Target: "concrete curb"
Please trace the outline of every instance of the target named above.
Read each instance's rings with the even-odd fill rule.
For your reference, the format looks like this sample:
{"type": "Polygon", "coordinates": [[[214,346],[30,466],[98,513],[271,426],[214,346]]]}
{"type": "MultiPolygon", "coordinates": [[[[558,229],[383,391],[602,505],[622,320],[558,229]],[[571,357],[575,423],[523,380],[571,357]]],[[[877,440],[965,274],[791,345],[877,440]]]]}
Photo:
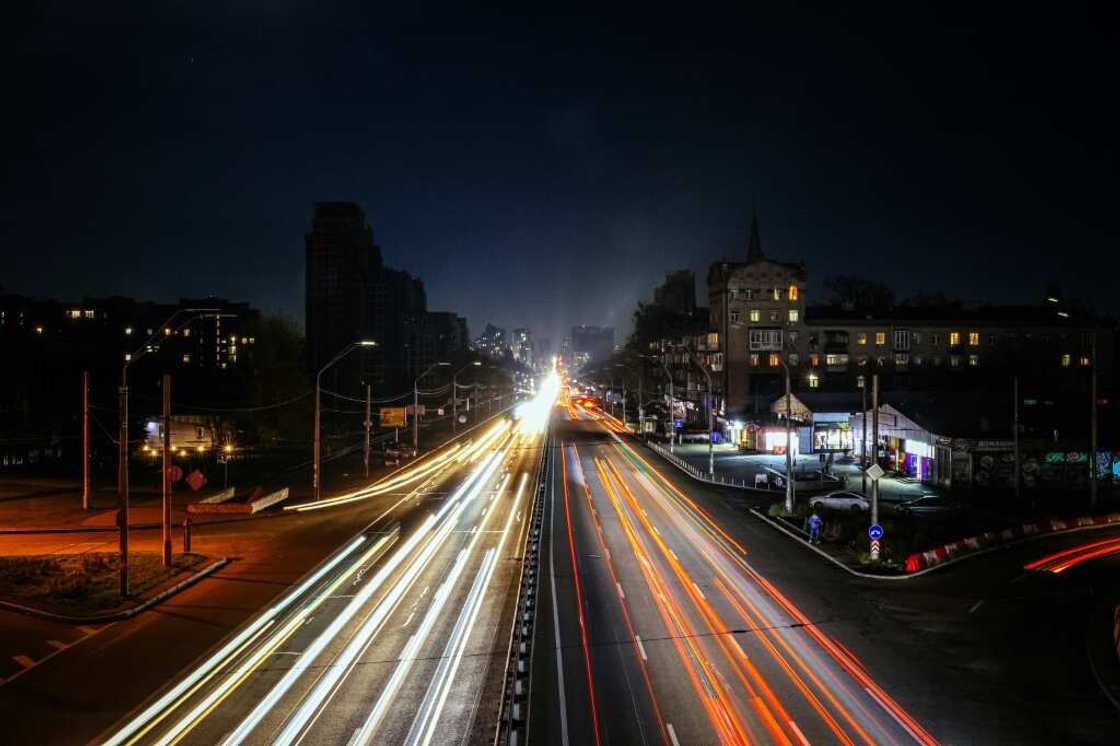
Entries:
{"type": "Polygon", "coordinates": [[[971,559],[1045,538],[1116,526],[1116,524],[1098,524],[1086,526],[1080,526],[1059,531],[1029,535],[1012,542],[989,547],[970,553],[951,558],[939,564],[914,572],[901,575],[882,575],[857,571],[817,547],[812,545],[789,529],[753,508],[748,510],[761,520],[811,549],[848,573],[857,577],[881,581],[909,580],[971,559]]]}
{"type": "Polygon", "coordinates": [[[0,608],[50,620],[73,624],[90,624],[123,621],[162,602],[168,598],[182,591],[228,564],[230,559],[222,557],[206,567],[137,606],[111,613],[80,616],[60,614],[0,600],[0,608]]]}

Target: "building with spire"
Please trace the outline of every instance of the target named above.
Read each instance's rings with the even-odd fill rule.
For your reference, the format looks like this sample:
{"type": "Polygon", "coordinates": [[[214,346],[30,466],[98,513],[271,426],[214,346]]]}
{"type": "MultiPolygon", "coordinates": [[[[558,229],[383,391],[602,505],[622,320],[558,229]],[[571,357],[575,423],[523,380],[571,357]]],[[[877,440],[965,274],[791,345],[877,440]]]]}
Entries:
{"type": "Polygon", "coordinates": [[[768,258],[763,251],[757,216],[753,214],[744,260],[726,259],[712,264],[708,273],[710,327],[718,334],[718,347],[724,353],[721,374],[724,413],[745,414],[753,410],[752,401],[765,409],[765,394],[770,393],[782,372],[782,353],[789,347],[796,347],[803,335],[804,313],[804,297],[808,276],[804,263],[779,261],[768,258]]]}

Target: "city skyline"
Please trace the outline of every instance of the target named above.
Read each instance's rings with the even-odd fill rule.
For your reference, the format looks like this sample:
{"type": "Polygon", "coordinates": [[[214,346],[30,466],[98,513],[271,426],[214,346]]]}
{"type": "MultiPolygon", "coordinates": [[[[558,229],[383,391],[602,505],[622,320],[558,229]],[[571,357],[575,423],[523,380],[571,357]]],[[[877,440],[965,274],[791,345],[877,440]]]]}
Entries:
{"type": "Polygon", "coordinates": [[[87,291],[158,298],[211,294],[248,299],[262,309],[302,317],[302,236],[314,202],[339,198],[363,204],[393,266],[406,266],[476,330],[491,322],[558,338],[571,324],[596,323],[627,329],[630,311],[667,270],[688,267],[699,275],[717,258],[741,256],[754,206],[771,251],[815,266],[879,279],[904,294],[945,289],[969,300],[1020,301],[1052,280],[1114,314],[1111,273],[1082,271],[1105,265],[1118,236],[1107,216],[1115,195],[1114,103],[1102,96],[1105,41],[1071,44],[1106,32],[1090,15],[1068,19],[1078,31],[1053,39],[1046,18],[1022,14],[1006,34],[1002,14],[973,14],[966,26],[932,8],[880,13],[773,9],[731,12],[720,24],[607,14],[594,28],[564,15],[536,25],[514,17],[403,10],[374,17],[360,7],[327,12],[295,5],[264,20],[152,9],[139,16],[98,9],[96,36],[83,33],[84,12],[42,11],[11,52],[26,74],[15,83],[27,116],[4,123],[12,141],[26,143],[9,164],[0,239],[16,250],[1,282],[10,292],[77,297],[87,291]],[[1042,35],[1063,51],[1043,63],[1027,52],[1042,35]],[[509,66],[524,44],[541,51],[509,66]],[[151,34],[130,33],[135,23],[149,24],[151,34]],[[165,271],[169,257],[182,271],[165,271]]]}

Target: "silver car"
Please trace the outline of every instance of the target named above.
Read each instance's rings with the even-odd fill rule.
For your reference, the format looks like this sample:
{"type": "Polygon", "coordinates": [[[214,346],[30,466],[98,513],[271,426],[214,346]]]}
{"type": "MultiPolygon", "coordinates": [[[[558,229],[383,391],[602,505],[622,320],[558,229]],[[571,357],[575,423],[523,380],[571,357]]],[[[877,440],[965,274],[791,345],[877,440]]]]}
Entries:
{"type": "Polygon", "coordinates": [[[841,510],[848,510],[854,512],[864,512],[870,509],[869,499],[858,493],[847,491],[838,491],[810,498],[809,503],[810,508],[814,510],[822,509],[841,510]]]}

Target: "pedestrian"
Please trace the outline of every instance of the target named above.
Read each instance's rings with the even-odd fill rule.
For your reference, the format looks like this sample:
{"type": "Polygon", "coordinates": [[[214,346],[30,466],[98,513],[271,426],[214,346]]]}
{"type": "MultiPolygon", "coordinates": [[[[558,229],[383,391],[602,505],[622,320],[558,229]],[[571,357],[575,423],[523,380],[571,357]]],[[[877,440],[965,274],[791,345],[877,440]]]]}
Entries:
{"type": "Polygon", "coordinates": [[[809,518],[809,524],[810,544],[820,544],[820,533],[823,522],[815,510],[809,518]]]}

